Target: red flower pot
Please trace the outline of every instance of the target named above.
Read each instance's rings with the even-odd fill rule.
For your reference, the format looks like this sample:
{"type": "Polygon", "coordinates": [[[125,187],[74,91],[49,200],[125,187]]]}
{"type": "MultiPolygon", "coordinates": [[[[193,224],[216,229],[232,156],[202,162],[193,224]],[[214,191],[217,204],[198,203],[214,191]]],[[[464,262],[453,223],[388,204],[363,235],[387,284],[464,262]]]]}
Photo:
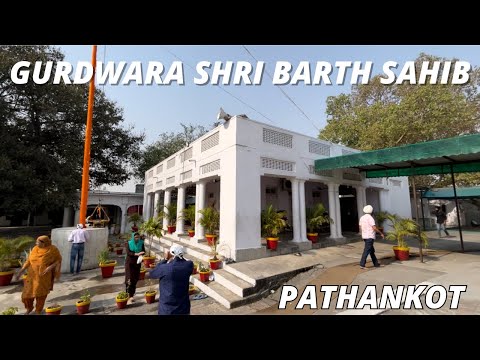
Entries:
{"type": "Polygon", "coordinates": [[[313,243],[317,243],[318,239],[318,233],[307,233],[307,239],[311,241],[313,243]]]}
{"type": "Polygon", "coordinates": [[[221,268],[222,261],[220,260],[216,260],[210,259],[209,262],[210,263],[210,267],[212,270],[216,270],[221,268]]]}
{"type": "Polygon", "coordinates": [[[139,276],[139,280],[144,280],[145,278],[146,270],[142,271],[140,271],[139,276]]]}
{"type": "Polygon", "coordinates": [[[213,246],[215,243],[217,235],[207,234],[206,233],[205,237],[207,240],[207,242],[209,246],[213,246]]]}
{"type": "Polygon", "coordinates": [[[188,230],[188,233],[189,237],[194,237],[195,233],[196,232],[192,230],[188,230]]]}
{"type": "Polygon", "coordinates": [[[120,299],[116,298],[116,305],[118,309],[122,309],[126,308],[127,303],[128,299],[120,299]]]}
{"type": "Polygon", "coordinates": [[[401,248],[397,246],[394,246],[393,249],[395,254],[395,258],[398,260],[403,261],[409,260],[409,248],[401,248]]]}
{"type": "Polygon", "coordinates": [[[14,271],[12,270],[4,272],[0,272],[0,286],[5,286],[10,284],[14,274],[14,271]]]}
{"type": "Polygon", "coordinates": [[[90,304],[92,302],[88,301],[86,302],[79,300],[81,301],[77,301],[76,304],[77,314],[81,315],[87,313],[88,313],[90,304]]]}
{"type": "Polygon", "coordinates": [[[208,282],[209,280],[210,272],[199,272],[200,281],[203,282],[208,282]]]}
{"type": "Polygon", "coordinates": [[[145,292],[145,298],[147,303],[150,304],[155,302],[156,292],[155,290],[154,292],[150,293],[145,292]]]}
{"type": "Polygon", "coordinates": [[[62,308],[61,306],[56,306],[58,307],[48,307],[45,309],[46,315],[60,315],[62,308]]]}
{"type": "Polygon", "coordinates": [[[268,237],[267,239],[266,237],[267,245],[267,249],[274,250],[276,250],[278,245],[278,241],[279,239],[278,237],[274,238],[272,238],[268,237]]]}
{"type": "Polygon", "coordinates": [[[112,277],[115,265],[116,265],[116,260],[115,262],[104,264],[99,265],[101,269],[102,275],[103,278],[107,278],[112,277]]]}
{"type": "Polygon", "coordinates": [[[146,256],[145,255],[143,259],[144,267],[146,268],[150,268],[150,266],[152,263],[153,265],[155,261],[155,257],[151,256],[150,257],[146,256]]]}
{"type": "Polygon", "coordinates": [[[167,226],[167,230],[168,234],[173,234],[176,230],[176,226],[167,226]]]}

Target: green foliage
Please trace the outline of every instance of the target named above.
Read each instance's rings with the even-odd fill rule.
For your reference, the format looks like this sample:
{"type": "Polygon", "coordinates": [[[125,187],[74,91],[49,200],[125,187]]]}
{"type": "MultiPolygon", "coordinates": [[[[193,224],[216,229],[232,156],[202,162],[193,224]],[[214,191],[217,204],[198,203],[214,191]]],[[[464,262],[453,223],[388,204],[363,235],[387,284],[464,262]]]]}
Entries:
{"type": "Polygon", "coordinates": [[[203,273],[208,272],[210,272],[210,267],[202,262],[200,262],[198,266],[198,271],[203,273]]]}
{"type": "Polygon", "coordinates": [[[159,217],[161,217],[167,219],[168,226],[175,226],[177,219],[177,204],[173,202],[170,203],[164,206],[163,210],[159,212],[159,217]]]}
{"type": "Polygon", "coordinates": [[[108,248],[107,248],[103,250],[97,255],[97,258],[99,262],[100,265],[107,264],[113,261],[111,260],[110,259],[110,253],[108,248]]]}
{"type": "Polygon", "coordinates": [[[384,211],[374,212],[374,216],[376,224],[379,227],[384,227],[384,222],[392,216],[394,217],[398,217],[397,216],[396,214],[391,214],[388,212],[384,211]]]}
{"type": "Polygon", "coordinates": [[[220,214],[218,210],[212,206],[210,206],[205,208],[198,211],[202,216],[199,221],[199,224],[205,228],[206,234],[214,235],[219,228],[220,224],[220,214]]]}
{"type": "Polygon", "coordinates": [[[309,233],[313,233],[324,224],[333,223],[333,219],[326,215],[326,210],[323,203],[318,203],[312,208],[306,208],[306,218],[307,228],[309,233]]]}
{"type": "Polygon", "coordinates": [[[143,221],[143,220],[142,216],[138,213],[132,213],[128,218],[128,220],[129,222],[134,224],[135,225],[138,223],[143,221]]]}
{"type": "Polygon", "coordinates": [[[145,150],[142,152],[140,161],[136,164],[135,171],[135,176],[139,179],[144,180],[145,172],[160,162],[166,159],[183,148],[187,146],[196,139],[204,135],[207,131],[202,125],[188,125],[180,124],[183,128],[183,132],[175,133],[172,132],[168,133],[161,133],[158,140],[153,144],[147,145],[145,150]]]}
{"type": "Polygon", "coordinates": [[[18,308],[16,307],[9,307],[9,308],[5,310],[0,314],[5,315],[14,315],[18,312],[18,308]]]}
{"type": "Polygon", "coordinates": [[[408,237],[417,238],[422,246],[426,248],[428,245],[428,239],[425,232],[421,231],[420,226],[416,222],[411,219],[402,218],[397,215],[390,215],[386,217],[391,223],[392,229],[387,233],[385,237],[387,240],[396,241],[398,246],[404,248],[408,248],[406,241],[408,237]]]}
{"type": "Polygon", "coordinates": [[[161,221],[161,218],[157,217],[153,217],[142,223],[139,230],[141,234],[145,234],[147,238],[146,256],[150,256],[151,249],[151,245],[154,237],[160,238],[162,235],[162,229],[163,225],[161,221]]]}
{"type": "Polygon", "coordinates": [[[189,205],[188,207],[183,210],[183,218],[188,221],[191,225],[191,229],[194,230],[195,228],[195,218],[196,214],[195,205],[189,205]]]}
{"type": "MultiPolygon", "coordinates": [[[[8,209],[8,211],[35,212],[76,204],[78,200],[77,191],[80,187],[83,162],[83,146],[87,114],[88,84],[52,85],[53,77],[45,84],[39,85],[30,80],[27,84],[19,86],[11,81],[10,72],[13,65],[22,60],[33,62],[40,61],[45,65],[47,61],[52,61],[54,73],[58,62],[63,60],[64,56],[58,48],[40,45],[28,46],[18,46],[0,45],[0,52],[0,146],[0,167],[2,171],[2,178],[0,182],[0,209],[8,209]]],[[[121,185],[131,177],[131,165],[139,159],[140,152],[139,148],[144,138],[143,134],[136,135],[131,127],[123,127],[123,110],[114,102],[108,99],[100,89],[96,89],[94,103],[94,112],[91,150],[90,185],[95,187],[102,184],[121,185]]]]}
{"type": "Polygon", "coordinates": [[[129,298],[129,294],[125,291],[122,291],[117,294],[116,298],[120,300],[125,300],[129,298]]]}
{"type": "Polygon", "coordinates": [[[7,271],[20,259],[21,262],[23,256],[24,257],[23,261],[25,261],[31,247],[35,244],[35,240],[31,237],[27,236],[20,236],[14,239],[0,238],[0,271],[7,271]]]}
{"type": "MultiPolygon", "coordinates": [[[[423,85],[413,84],[385,85],[380,83],[380,76],[375,76],[369,84],[353,86],[350,94],[342,94],[327,99],[327,126],[319,133],[319,138],[362,150],[373,150],[432,140],[440,139],[478,132],[480,121],[479,68],[474,68],[470,74],[470,81],[462,85],[442,84],[423,85]]],[[[443,180],[450,176],[429,176],[417,181],[417,185],[426,185],[443,184],[443,180]]],[[[416,61],[416,75],[418,80],[422,61],[440,61],[447,60],[424,54],[420,54],[416,61]]],[[[462,185],[480,185],[480,174],[462,174],[462,185]]]]}
{"type": "Polygon", "coordinates": [[[81,296],[80,297],[80,301],[83,302],[90,302],[93,295],[91,295],[88,289],[84,289],[81,296]]]}
{"type": "Polygon", "coordinates": [[[272,205],[268,205],[266,209],[262,211],[261,216],[261,228],[263,237],[277,237],[280,232],[285,228],[286,224],[284,218],[287,214],[284,212],[278,212],[272,205]]]}
{"type": "Polygon", "coordinates": [[[151,293],[156,291],[155,288],[155,282],[151,279],[147,279],[146,282],[147,290],[146,288],[146,293],[151,293]]]}

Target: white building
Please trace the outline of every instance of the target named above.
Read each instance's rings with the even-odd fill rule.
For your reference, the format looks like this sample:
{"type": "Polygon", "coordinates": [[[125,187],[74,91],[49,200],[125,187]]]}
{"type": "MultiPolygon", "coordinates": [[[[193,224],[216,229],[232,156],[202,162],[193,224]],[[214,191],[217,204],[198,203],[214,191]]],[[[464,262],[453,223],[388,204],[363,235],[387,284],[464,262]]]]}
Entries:
{"type": "MultiPolygon", "coordinates": [[[[411,211],[407,178],[367,179],[355,169],[314,172],[314,160],[354,153],[359,151],[258,122],[241,116],[236,116],[198,139],[187,147],[147,171],[145,175],[144,204],[144,219],[156,215],[158,207],[154,204],[168,204],[176,196],[178,215],[185,208],[186,193],[195,193],[196,211],[208,206],[214,205],[220,212],[219,251],[225,256],[241,261],[267,256],[266,246],[262,244],[260,219],[262,210],[269,204],[280,210],[285,210],[292,229],[291,233],[283,234],[282,242],[298,245],[297,249],[304,250],[312,247],[306,236],[305,209],[318,202],[323,203],[334,221],[327,236],[339,240],[346,232],[358,233],[358,218],[367,203],[372,205],[376,211],[384,210],[410,218],[411,211]]],[[[204,230],[198,223],[199,215],[197,211],[195,239],[191,243],[203,242],[204,230]]],[[[183,219],[178,218],[176,232],[171,238],[182,236],[186,233],[183,219]]]]}

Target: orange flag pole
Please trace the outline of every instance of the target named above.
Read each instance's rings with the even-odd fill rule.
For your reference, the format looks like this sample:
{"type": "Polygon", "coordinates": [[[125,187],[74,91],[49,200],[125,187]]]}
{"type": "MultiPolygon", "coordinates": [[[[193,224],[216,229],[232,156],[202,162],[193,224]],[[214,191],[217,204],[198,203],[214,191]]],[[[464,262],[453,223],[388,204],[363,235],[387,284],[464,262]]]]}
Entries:
{"type": "Polygon", "coordinates": [[[93,45],[92,54],[92,59],[93,73],[90,81],[89,88],[87,119],[85,137],[84,156],[83,165],[82,180],[81,197],[79,219],[79,223],[85,224],[87,208],[89,185],[90,152],[92,130],[93,108],[94,103],[95,81],[96,59],[97,45],[93,45]]]}

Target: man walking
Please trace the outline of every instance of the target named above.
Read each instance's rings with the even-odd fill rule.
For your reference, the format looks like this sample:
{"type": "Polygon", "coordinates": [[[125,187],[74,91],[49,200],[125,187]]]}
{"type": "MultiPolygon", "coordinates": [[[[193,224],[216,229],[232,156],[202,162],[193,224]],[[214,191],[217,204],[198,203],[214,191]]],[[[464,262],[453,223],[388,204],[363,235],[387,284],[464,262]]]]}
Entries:
{"type": "Polygon", "coordinates": [[[375,238],[375,233],[379,233],[384,239],[384,234],[376,227],[375,220],[372,216],[373,208],[371,205],[368,205],[363,208],[364,215],[360,218],[359,223],[360,230],[364,244],[364,250],[360,261],[360,265],[361,269],[365,269],[366,259],[369,254],[375,267],[379,267],[381,266],[375,254],[374,244],[375,238]]]}
{"type": "Polygon", "coordinates": [[[85,229],[83,224],[78,224],[76,229],[72,231],[68,238],[68,241],[73,243],[72,244],[70,255],[70,274],[74,275],[75,266],[75,262],[77,259],[76,274],[80,272],[83,260],[85,246],[85,242],[88,240],[87,233],[85,229]]]}

